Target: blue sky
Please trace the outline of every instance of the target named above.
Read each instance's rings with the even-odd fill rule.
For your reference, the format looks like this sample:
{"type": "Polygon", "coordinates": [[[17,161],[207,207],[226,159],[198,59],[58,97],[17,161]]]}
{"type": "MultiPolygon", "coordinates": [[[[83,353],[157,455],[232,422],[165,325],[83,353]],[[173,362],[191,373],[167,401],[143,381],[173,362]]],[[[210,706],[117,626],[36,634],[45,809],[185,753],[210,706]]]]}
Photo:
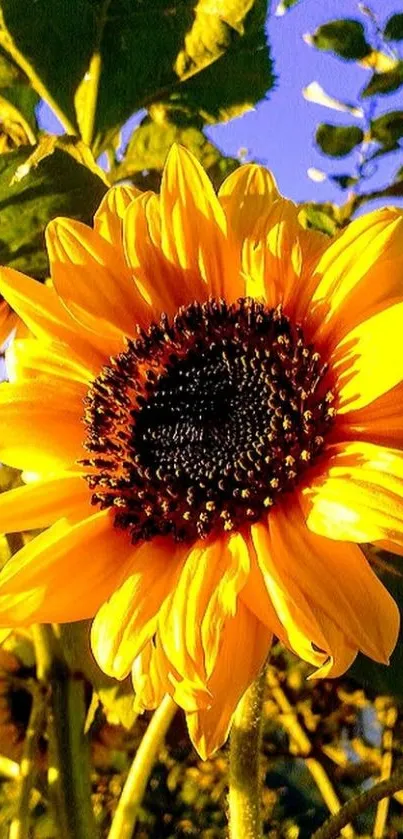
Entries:
{"type": "MultiPolygon", "coordinates": [[[[305,33],[313,33],[318,26],[330,20],[347,17],[365,20],[359,11],[356,0],[303,0],[283,17],[269,16],[267,27],[278,79],[276,89],[270,92],[268,99],[259,104],[255,110],[228,124],[223,124],[209,129],[209,136],[228,154],[234,155],[244,146],[248,151],[248,158],[261,162],[273,170],[283,193],[295,200],[331,200],[342,204],[343,194],[332,182],[314,183],[307,175],[308,167],[315,167],[335,174],[349,172],[353,169],[355,159],[354,154],[338,160],[325,157],[314,147],[313,138],[316,125],[320,122],[343,124],[361,124],[351,116],[305,101],[300,91],[313,81],[318,81],[329,95],[350,103],[358,104],[357,94],[370,78],[370,73],[352,62],[344,62],[330,54],[311,47],[302,40],[305,33]]],[[[403,151],[389,154],[379,167],[379,171],[369,182],[373,188],[386,184],[397,168],[403,164],[403,151]]],[[[403,11],[403,0],[368,0],[368,5],[384,23],[393,12],[403,11]]],[[[395,93],[378,99],[377,115],[392,109],[403,109],[403,88],[395,93]]],[[[273,0],[274,9],[278,0],[273,0]]]]}
{"type": "MultiPolygon", "coordinates": [[[[312,82],[317,80],[327,93],[338,99],[358,104],[357,94],[370,78],[369,72],[351,62],[343,62],[330,54],[314,49],[303,41],[304,33],[313,33],[320,24],[336,18],[350,17],[365,20],[359,10],[357,0],[302,0],[297,6],[282,17],[269,16],[267,26],[277,78],[276,88],[254,110],[231,122],[211,127],[207,132],[212,140],[227,154],[236,156],[241,148],[247,149],[247,159],[260,162],[272,169],[284,194],[298,201],[310,200],[343,202],[344,194],[330,181],[315,183],[307,176],[307,170],[312,167],[336,174],[353,172],[355,160],[354,153],[337,161],[323,156],[313,143],[315,128],[319,122],[343,124],[361,124],[350,116],[306,101],[300,91],[312,82]]],[[[378,170],[368,183],[371,190],[387,184],[398,167],[403,164],[403,151],[388,154],[381,162],[378,170]]],[[[392,13],[403,10],[403,0],[369,0],[368,4],[378,17],[383,24],[392,13]]],[[[403,109],[403,94],[403,88],[392,95],[379,97],[376,116],[392,109],[403,109]]],[[[56,124],[44,107],[41,111],[41,124],[48,130],[55,131],[56,124]]],[[[272,0],[272,9],[276,8],[278,0],[272,0]]]]}

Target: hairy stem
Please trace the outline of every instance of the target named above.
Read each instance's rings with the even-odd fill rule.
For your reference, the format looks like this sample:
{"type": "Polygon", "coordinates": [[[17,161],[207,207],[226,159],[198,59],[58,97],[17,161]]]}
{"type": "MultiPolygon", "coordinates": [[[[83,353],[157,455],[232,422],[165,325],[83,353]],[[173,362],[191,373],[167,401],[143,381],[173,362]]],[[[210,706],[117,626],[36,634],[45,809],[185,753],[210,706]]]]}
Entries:
{"type": "Polygon", "coordinates": [[[234,716],[231,732],[230,745],[229,809],[229,826],[231,839],[262,839],[261,803],[260,754],[262,731],[262,712],[265,678],[264,669],[257,679],[248,689],[239,703],[234,716]]]}

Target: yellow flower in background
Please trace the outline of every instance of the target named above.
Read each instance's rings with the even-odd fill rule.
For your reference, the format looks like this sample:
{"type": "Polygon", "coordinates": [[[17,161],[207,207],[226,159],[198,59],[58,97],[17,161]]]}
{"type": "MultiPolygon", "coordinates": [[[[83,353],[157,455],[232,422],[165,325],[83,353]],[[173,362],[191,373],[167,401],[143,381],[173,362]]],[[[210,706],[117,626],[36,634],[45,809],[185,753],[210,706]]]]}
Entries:
{"type": "Polygon", "coordinates": [[[0,296],[0,348],[4,345],[13,332],[13,330],[17,330],[17,333],[21,332],[23,335],[23,327],[20,320],[16,314],[10,307],[6,301],[0,296]]]}
{"type": "Polygon", "coordinates": [[[0,460],[30,473],[28,485],[0,497],[0,530],[11,531],[46,528],[7,563],[0,576],[0,622],[3,626],[93,618],[93,652],[104,671],[121,679],[132,671],[139,707],[153,707],[167,690],[186,711],[190,736],[203,757],[225,741],[236,704],[267,658],[273,634],[325,676],[343,674],[360,650],[375,660],[386,663],[398,637],[398,607],[372,571],[357,543],[372,541],[398,551],[403,547],[403,293],[402,212],[386,208],[356,220],[333,241],[301,226],[298,207],[280,197],[272,176],[260,166],[243,166],[226,180],[217,197],[201,166],[188,152],[175,146],[169,155],[159,196],[122,186],[109,190],[94,219],[94,230],[69,219],[57,219],[46,229],[53,287],[45,287],[8,268],[1,272],[0,291],[36,337],[14,342],[7,356],[11,381],[0,387],[0,460]]]}

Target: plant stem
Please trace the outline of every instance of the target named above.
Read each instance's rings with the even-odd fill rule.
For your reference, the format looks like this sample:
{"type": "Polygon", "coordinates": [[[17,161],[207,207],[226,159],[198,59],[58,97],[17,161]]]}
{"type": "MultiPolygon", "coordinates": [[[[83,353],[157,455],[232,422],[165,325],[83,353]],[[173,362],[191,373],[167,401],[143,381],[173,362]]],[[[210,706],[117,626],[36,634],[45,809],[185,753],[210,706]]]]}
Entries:
{"type": "Polygon", "coordinates": [[[246,692],[239,703],[234,716],[231,732],[230,745],[229,811],[229,826],[231,839],[261,839],[262,835],[261,808],[260,797],[261,787],[259,765],[260,750],[262,733],[262,712],[265,678],[265,671],[263,671],[246,692]]]}
{"type": "Polygon", "coordinates": [[[109,834],[107,839],[131,839],[135,828],[138,812],[155,760],[177,708],[170,696],[166,695],[152,717],[145,734],[136,753],[118,804],[109,834]]]}
{"type": "Polygon", "coordinates": [[[88,147],[91,147],[94,133],[96,109],[101,71],[101,54],[97,51],[92,56],[88,72],[88,92],[85,103],[85,108],[81,118],[81,126],[80,124],[82,138],[88,147]]]}
{"type": "Polygon", "coordinates": [[[330,818],[312,835],[311,839],[337,839],[342,829],[360,814],[371,806],[384,798],[389,797],[398,791],[403,789],[403,772],[401,771],[396,773],[389,778],[376,784],[368,790],[356,797],[352,799],[342,806],[338,813],[330,818]]]}
{"type": "Polygon", "coordinates": [[[91,804],[90,767],[87,741],[84,736],[85,710],[84,684],[81,677],[77,678],[70,672],[63,655],[61,646],[52,627],[48,624],[34,627],[34,641],[36,650],[38,679],[50,689],[48,729],[49,743],[49,765],[48,774],[49,790],[59,839],[96,839],[97,832],[91,804]]]}
{"type": "Polygon", "coordinates": [[[33,703],[25,739],[24,747],[19,774],[20,783],[16,809],[16,814],[12,820],[9,833],[9,839],[26,839],[30,832],[30,795],[35,779],[37,768],[36,764],[38,741],[44,729],[45,721],[46,698],[42,690],[37,690],[33,696],[33,703]]]}

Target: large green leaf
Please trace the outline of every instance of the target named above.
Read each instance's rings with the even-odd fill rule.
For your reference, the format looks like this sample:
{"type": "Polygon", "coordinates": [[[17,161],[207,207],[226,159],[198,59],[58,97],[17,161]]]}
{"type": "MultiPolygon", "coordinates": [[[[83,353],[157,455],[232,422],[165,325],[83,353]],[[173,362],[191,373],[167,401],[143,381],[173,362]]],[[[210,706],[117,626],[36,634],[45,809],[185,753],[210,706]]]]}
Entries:
{"type": "Polygon", "coordinates": [[[308,37],[309,42],[313,43],[317,48],[321,50],[334,52],[337,56],[346,60],[359,60],[364,58],[371,53],[372,49],[366,41],[364,27],[360,21],[352,19],[340,19],[328,22],[318,27],[314,34],[308,37]]]}
{"type": "Polygon", "coordinates": [[[88,69],[90,58],[96,43],[97,29],[97,0],[37,0],[28,3],[24,0],[0,0],[3,23],[0,33],[2,46],[7,50],[11,38],[13,52],[21,55],[73,126],[76,122],[74,106],[74,92],[88,69]]]}
{"type": "Polygon", "coordinates": [[[75,100],[79,110],[78,119],[86,141],[96,138],[95,146],[98,151],[108,143],[122,125],[134,112],[155,102],[181,102],[205,115],[207,119],[221,119],[254,105],[274,83],[265,35],[265,22],[268,0],[159,0],[147,3],[142,0],[36,0],[35,4],[20,0],[0,0],[5,29],[1,42],[7,49],[7,43],[28,61],[34,85],[39,81],[48,90],[52,100],[71,125],[76,125],[75,100]]]}
{"type": "Polygon", "coordinates": [[[315,137],[317,143],[325,154],[334,157],[342,157],[348,154],[358,145],[363,141],[364,135],[362,129],[357,126],[340,126],[324,123],[318,126],[315,137]]]}
{"type": "Polygon", "coordinates": [[[39,279],[44,279],[48,274],[48,265],[44,242],[44,230],[47,223],[53,218],[63,214],[89,223],[106,189],[105,184],[97,176],[60,149],[56,149],[52,155],[43,160],[25,176],[13,183],[17,170],[21,173],[21,169],[32,151],[31,147],[0,156],[0,199],[1,219],[0,242],[0,264],[9,266],[27,273],[39,279]]]}
{"type": "Polygon", "coordinates": [[[35,141],[37,126],[35,108],[39,101],[39,96],[31,86],[25,73],[0,48],[0,120],[2,140],[1,147],[5,149],[35,141]]]}
{"type": "Polygon", "coordinates": [[[179,143],[189,149],[203,165],[217,188],[221,184],[222,180],[239,165],[237,160],[222,155],[216,146],[209,142],[197,121],[182,111],[164,111],[163,107],[151,110],[151,115],[146,117],[132,135],[122,163],[111,173],[114,180],[129,178],[142,189],[151,187],[158,191],[160,175],[169,150],[173,143],[179,143]]]}

